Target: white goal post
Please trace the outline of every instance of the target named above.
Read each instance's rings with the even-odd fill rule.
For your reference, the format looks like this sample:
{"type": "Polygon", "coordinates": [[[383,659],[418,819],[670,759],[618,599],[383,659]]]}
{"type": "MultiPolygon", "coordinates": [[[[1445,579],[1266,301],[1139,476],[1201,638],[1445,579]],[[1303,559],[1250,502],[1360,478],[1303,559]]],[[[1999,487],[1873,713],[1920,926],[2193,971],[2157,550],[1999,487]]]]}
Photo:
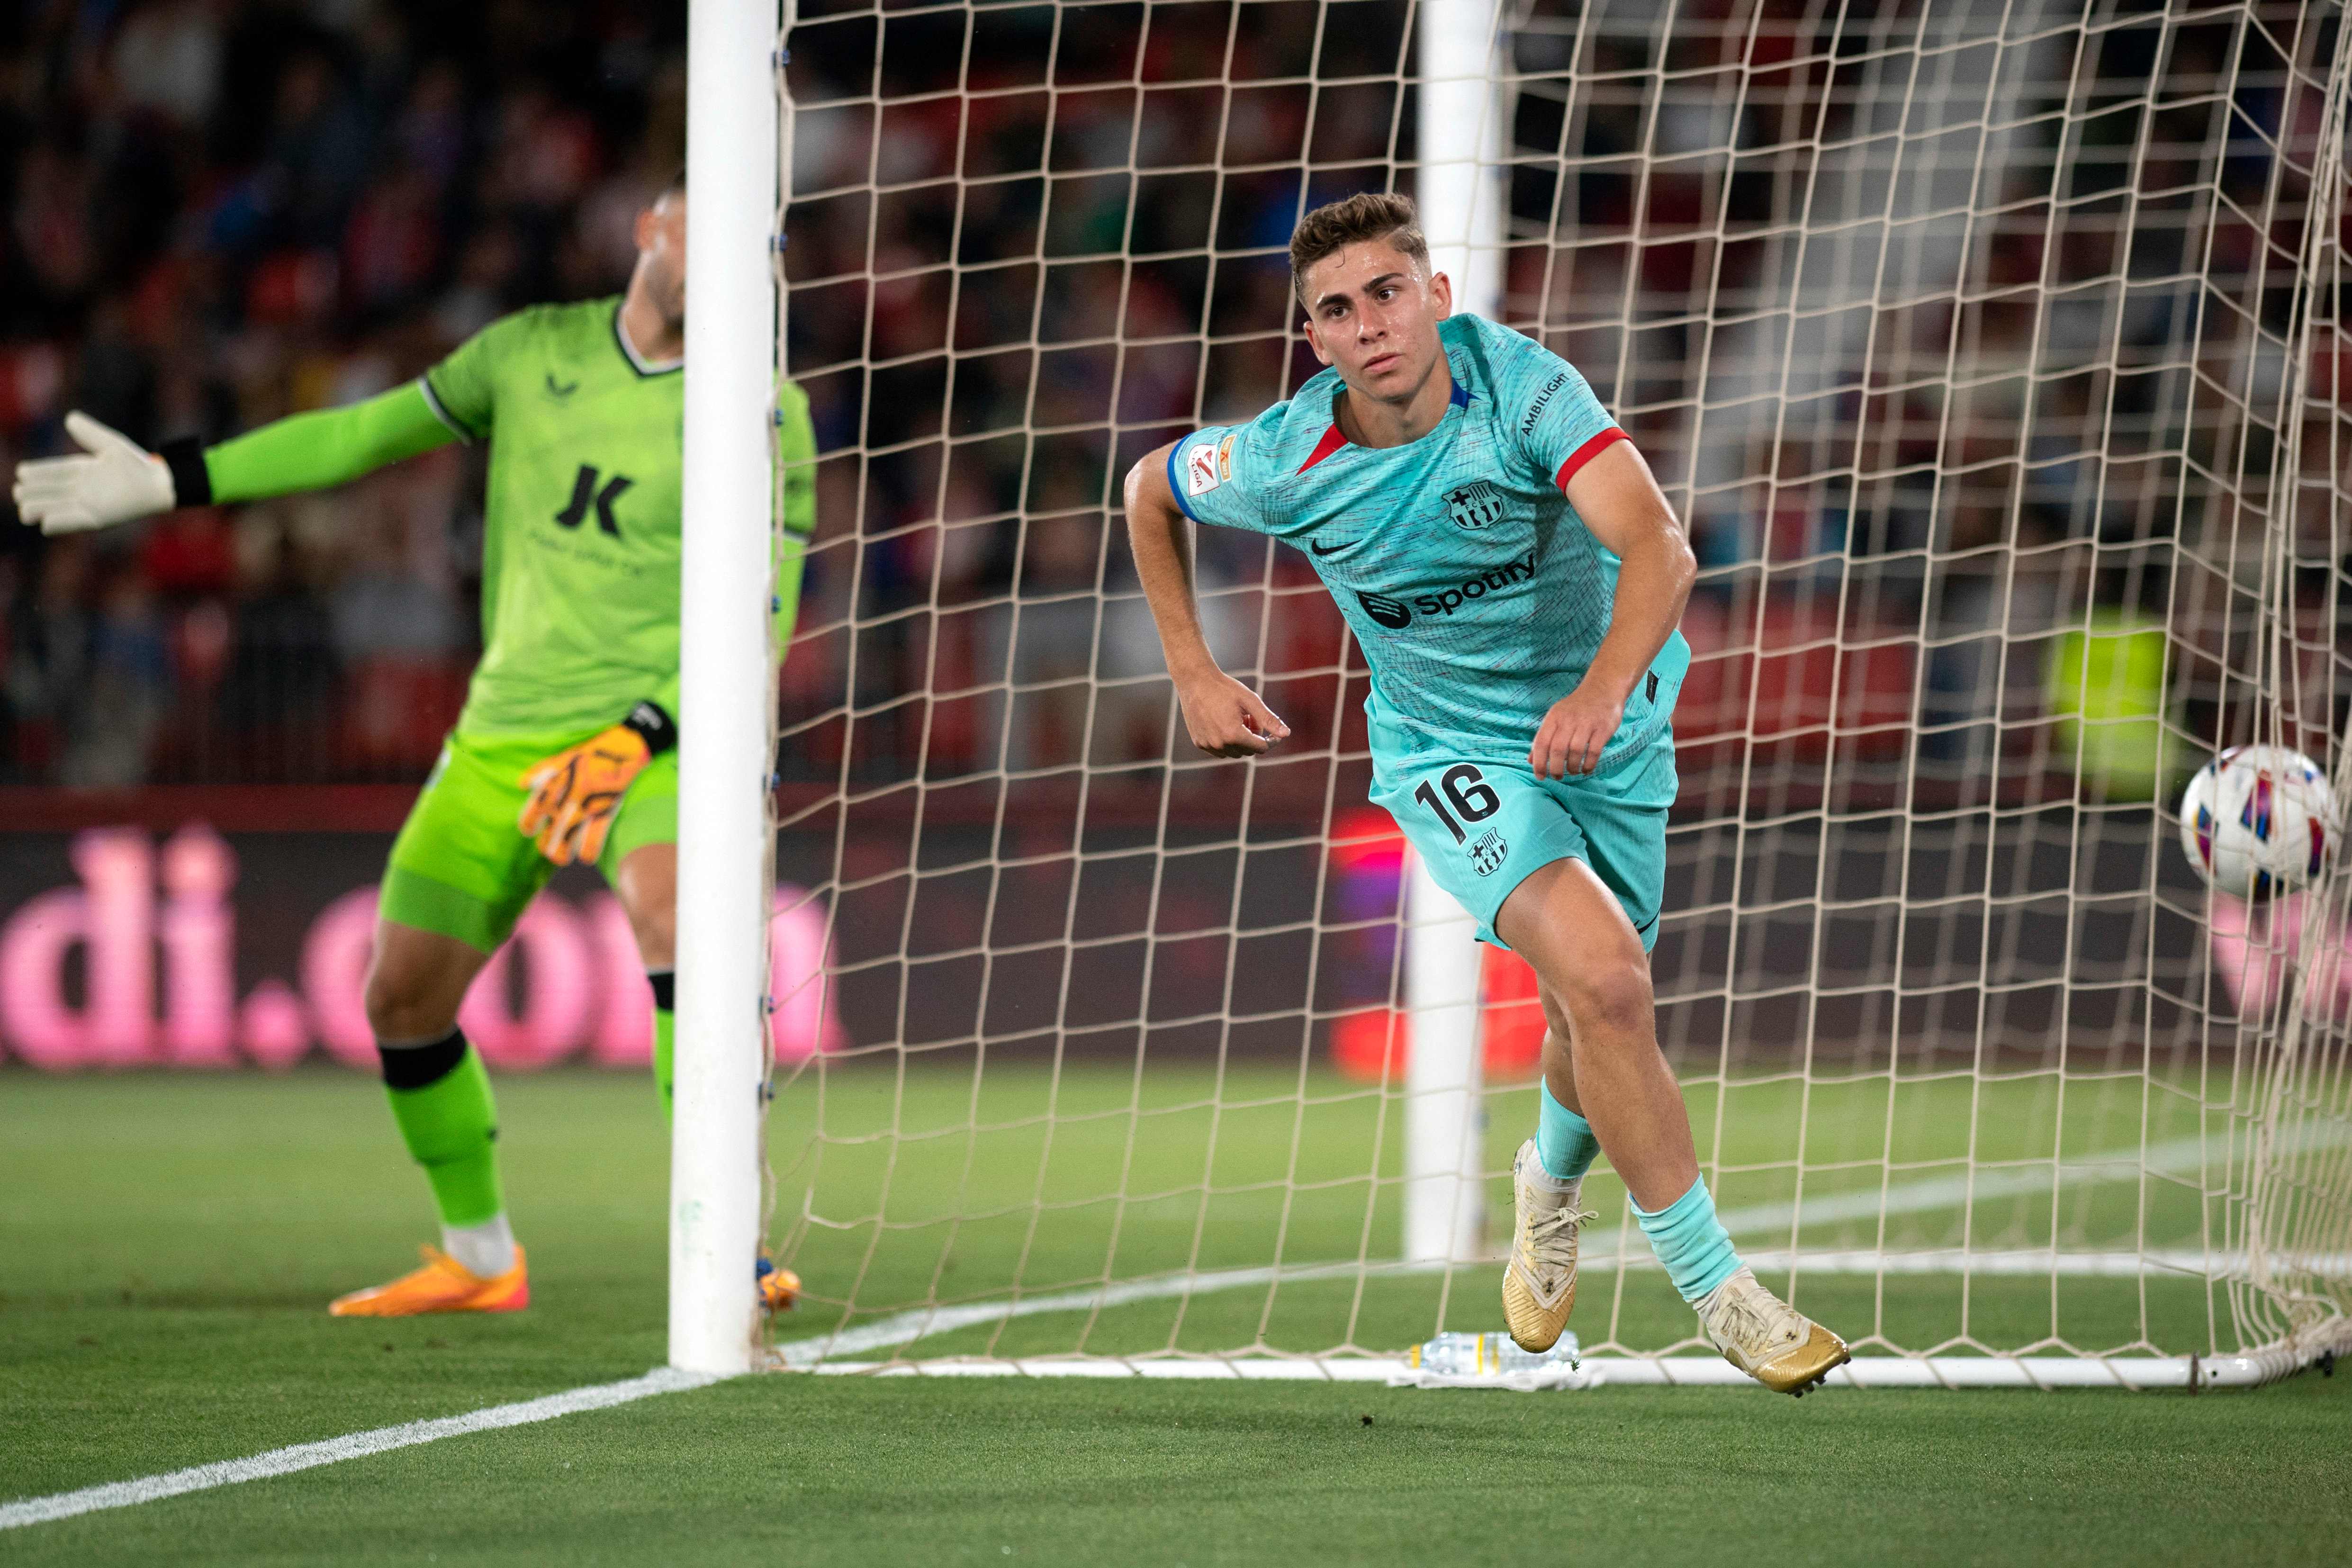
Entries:
{"type": "Polygon", "coordinates": [[[772,453],[777,300],[772,260],[779,207],[778,16],[774,0],[694,0],[689,8],[688,69],[688,295],[685,382],[677,992],[669,1282],[669,1364],[683,1371],[723,1374],[751,1370],[759,1333],[754,1277],[762,1200],[761,1122],[767,1064],[765,1010],[774,717],[769,599],[775,575],[772,453]]]}
{"type": "MultiPolygon", "coordinates": [[[[1403,1129],[1406,1179],[1402,1256],[1410,1263],[1440,1264],[1478,1258],[1486,1249],[1483,1120],[1478,1101],[1483,1082],[1482,1037],[1478,1024],[1480,963],[1472,920],[1409,849],[1404,936],[1408,952],[1405,1011],[1411,1021],[1403,1129]]],[[[1494,0],[1427,0],[1416,12],[1422,86],[1416,110],[1419,204],[1433,268],[1454,280],[1458,309],[1498,320],[1503,312],[1502,264],[1505,233],[1504,98],[1497,86],[1494,0]]]]}
{"type": "MultiPolygon", "coordinates": [[[[687,570],[672,1360],[708,1372],[757,1360],[746,1256],[762,1242],[806,1282],[804,1308],[766,1330],[771,1363],[831,1372],[1378,1377],[1435,1331],[1495,1329],[1508,1156],[1535,1121],[1525,977],[1475,944],[1365,798],[1364,669],[1305,558],[1259,539],[1201,531],[1203,618],[1221,659],[1293,723],[1291,742],[1246,767],[1188,756],[1118,526],[1125,467],[1184,429],[1243,420],[1305,379],[1283,247],[1306,207],[1367,187],[1411,190],[1463,304],[1537,337],[1580,367],[1654,468],[1701,554],[1654,975],[1660,1027],[1724,1221],[1759,1275],[1854,1343],[1853,1386],[2197,1386],[2268,1382],[2352,1343],[2352,868],[2334,860],[2302,894],[2249,909],[2195,880],[2168,816],[2186,771],[2229,743],[2293,744],[2352,792],[2352,343],[2344,335],[2347,45],[2343,5],[2234,0],[2132,11],[2106,0],[1663,7],[1611,0],[1263,0],[797,5],[779,70],[776,6],[696,1],[690,42],[687,570]],[[820,436],[819,521],[772,756],[764,656],[772,378],[779,363],[808,393],[820,436]],[[824,936],[767,974],[768,844],[777,907],[824,936]],[[774,1217],[761,1230],[759,1081],[774,1217]]],[[[1601,1166],[1574,1321],[1591,1367],[1619,1382],[1723,1381],[1601,1166]]]]}

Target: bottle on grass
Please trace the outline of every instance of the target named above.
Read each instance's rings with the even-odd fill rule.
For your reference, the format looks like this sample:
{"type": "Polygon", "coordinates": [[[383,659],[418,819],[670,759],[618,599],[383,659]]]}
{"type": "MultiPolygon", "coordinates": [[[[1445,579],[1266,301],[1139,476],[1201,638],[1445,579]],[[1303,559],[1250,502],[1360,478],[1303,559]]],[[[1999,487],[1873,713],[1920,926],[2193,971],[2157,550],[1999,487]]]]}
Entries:
{"type": "Polygon", "coordinates": [[[1579,1366],[1579,1344],[1574,1334],[1565,1334],[1549,1352],[1534,1352],[1522,1349],[1504,1331],[1478,1333],[1444,1332],[1405,1352],[1407,1367],[1441,1375],[1465,1377],[1495,1376],[1560,1365],[1579,1366]]]}

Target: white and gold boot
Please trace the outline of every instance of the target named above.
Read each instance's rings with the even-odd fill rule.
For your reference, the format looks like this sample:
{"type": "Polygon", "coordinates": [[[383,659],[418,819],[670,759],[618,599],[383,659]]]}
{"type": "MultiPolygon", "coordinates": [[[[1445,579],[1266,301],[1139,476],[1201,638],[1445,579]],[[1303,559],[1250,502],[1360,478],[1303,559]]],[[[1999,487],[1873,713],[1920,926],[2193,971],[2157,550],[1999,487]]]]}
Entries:
{"type": "Polygon", "coordinates": [[[1695,1304],[1704,1332],[1731,1364],[1773,1391],[1798,1395],[1822,1382],[1832,1369],[1851,1360],[1848,1348],[1838,1336],[1801,1314],[1759,1284],[1750,1269],[1743,1266],[1712,1292],[1695,1304]]]}
{"type": "Polygon", "coordinates": [[[1514,1342],[1525,1351],[1539,1353],[1550,1350],[1564,1331],[1574,1303],[1580,1226],[1596,1215],[1578,1209],[1581,1181],[1560,1182],[1544,1172],[1533,1139],[1522,1145],[1514,1165],[1516,1221],[1513,1244],[1502,1291],[1507,1323],[1514,1342]]]}

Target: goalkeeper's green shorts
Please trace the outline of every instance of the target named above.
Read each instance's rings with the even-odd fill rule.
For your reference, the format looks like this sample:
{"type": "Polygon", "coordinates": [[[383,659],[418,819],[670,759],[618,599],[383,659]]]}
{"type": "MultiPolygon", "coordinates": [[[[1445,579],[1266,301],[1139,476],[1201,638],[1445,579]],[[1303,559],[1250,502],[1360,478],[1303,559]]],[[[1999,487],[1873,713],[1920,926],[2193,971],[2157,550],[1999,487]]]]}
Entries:
{"type": "MultiPolygon", "coordinates": [[[[452,732],[394,845],[379,897],[379,918],[451,937],[488,953],[501,945],[530,902],[556,869],[518,826],[529,793],[519,781],[535,763],[589,737],[589,733],[482,737],[452,732]]],[[[609,882],[630,852],[647,844],[675,844],[677,834],[677,752],[656,755],[628,786],[598,865],[609,882]]]]}

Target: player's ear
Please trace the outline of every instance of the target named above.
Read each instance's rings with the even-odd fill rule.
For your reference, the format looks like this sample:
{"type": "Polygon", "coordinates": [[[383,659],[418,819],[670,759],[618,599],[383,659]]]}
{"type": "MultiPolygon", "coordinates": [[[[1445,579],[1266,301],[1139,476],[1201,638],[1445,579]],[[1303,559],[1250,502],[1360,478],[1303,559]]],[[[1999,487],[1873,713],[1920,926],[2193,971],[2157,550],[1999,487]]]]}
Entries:
{"type": "Polygon", "coordinates": [[[1450,279],[1444,271],[1432,273],[1429,285],[1429,291],[1433,305],[1433,315],[1440,320],[1449,317],[1453,309],[1453,303],[1450,279]]]}
{"type": "Polygon", "coordinates": [[[1320,363],[1328,366],[1334,362],[1322,341],[1313,317],[1309,315],[1302,318],[1302,328],[1307,342],[1320,363]]]}

